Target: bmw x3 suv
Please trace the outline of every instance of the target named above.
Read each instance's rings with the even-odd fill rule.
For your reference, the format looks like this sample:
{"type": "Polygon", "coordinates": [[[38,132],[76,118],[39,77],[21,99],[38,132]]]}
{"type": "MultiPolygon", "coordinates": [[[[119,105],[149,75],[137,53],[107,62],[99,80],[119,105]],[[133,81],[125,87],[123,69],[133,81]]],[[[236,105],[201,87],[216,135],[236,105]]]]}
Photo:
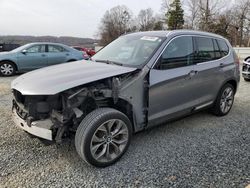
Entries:
{"type": "Polygon", "coordinates": [[[40,138],[61,143],[65,138],[74,136],[76,149],[81,158],[89,164],[99,167],[104,167],[113,164],[122,156],[129,146],[132,134],[157,125],[185,116],[204,109],[210,109],[216,116],[223,116],[229,113],[232,107],[240,78],[239,63],[237,56],[229,42],[221,36],[209,33],[194,31],[180,30],[176,31],[161,31],[132,33],[120,37],[105,47],[95,55],[89,63],[75,62],[68,64],[57,65],[37,70],[20,76],[12,82],[13,100],[13,117],[16,124],[25,131],[40,138]]]}

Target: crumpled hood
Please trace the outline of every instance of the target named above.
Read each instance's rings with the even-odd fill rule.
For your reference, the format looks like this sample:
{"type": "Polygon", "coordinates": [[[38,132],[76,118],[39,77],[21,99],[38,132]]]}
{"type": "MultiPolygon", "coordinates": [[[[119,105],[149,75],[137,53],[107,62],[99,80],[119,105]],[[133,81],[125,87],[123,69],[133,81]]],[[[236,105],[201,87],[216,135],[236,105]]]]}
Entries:
{"type": "Polygon", "coordinates": [[[36,70],[22,75],[15,79],[11,84],[11,88],[19,91],[24,95],[53,95],[71,88],[102,79],[131,72],[137,69],[136,68],[122,67],[122,66],[86,61],[82,61],[72,62],[48,67],[36,70]]]}

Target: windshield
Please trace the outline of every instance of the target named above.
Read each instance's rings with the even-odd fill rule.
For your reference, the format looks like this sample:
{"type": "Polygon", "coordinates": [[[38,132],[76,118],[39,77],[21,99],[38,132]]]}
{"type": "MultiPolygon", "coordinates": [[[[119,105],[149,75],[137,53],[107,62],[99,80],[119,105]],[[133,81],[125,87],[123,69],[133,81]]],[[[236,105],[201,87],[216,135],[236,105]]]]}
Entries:
{"type": "Polygon", "coordinates": [[[136,36],[126,35],[128,36],[123,36],[117,39],[108,45],[92,57],[93,61],[108,62],[115,62],[121,64],[121,65],[136,66],[143,64],[145,64],[162,42],[163,38],[158,37],[140,36],[136,36]]]}

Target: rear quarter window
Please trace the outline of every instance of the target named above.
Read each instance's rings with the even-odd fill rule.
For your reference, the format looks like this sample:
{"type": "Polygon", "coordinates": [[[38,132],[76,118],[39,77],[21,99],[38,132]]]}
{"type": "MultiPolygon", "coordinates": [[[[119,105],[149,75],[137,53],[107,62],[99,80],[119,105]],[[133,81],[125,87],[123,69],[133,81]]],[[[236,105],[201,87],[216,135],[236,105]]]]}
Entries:
{"type": "Polygon", "coordinates": [[[229,53],[229,48],[226,42],[222,40],[217,40],[221,53],[222,57],[227,56],[229,53]]]}

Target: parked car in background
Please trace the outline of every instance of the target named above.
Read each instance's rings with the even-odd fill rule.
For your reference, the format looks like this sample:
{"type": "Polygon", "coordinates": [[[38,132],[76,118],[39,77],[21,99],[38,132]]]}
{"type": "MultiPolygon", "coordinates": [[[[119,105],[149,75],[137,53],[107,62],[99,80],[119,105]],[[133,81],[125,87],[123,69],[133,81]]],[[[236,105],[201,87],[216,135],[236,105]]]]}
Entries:
{"type": "Polygon", "coordinates": [[[85,59],[85,57],[83,53],[68,46],[62,44],[54,43],[30,43],[15,49],[9,52],[0,52],[0,74],[3,76],[9,76],[13,75],[17,72],[25,72],[44,67],[57,64],[85,59]]]}
{"type": "Polygon", "coordinates": [[[177,118],[197,112],[203,109],[209,109],[217,116],[226,116],[233,106],[234,98],[240,80],[239,61],[235,52],[229,42],[224,38],[216,34],[192,31],[178,30],[174,31],[142,32],[123,35],[105,47],[92,57],[93,63],[86,63],[76,62],[73,67],[67,64],[44,68],[21,76],[14,80],[11,85],[14,97],[13,104],[13,116],[17,126],[35,136],[52,141],[60,142],[71,135],[75,135],[75,147],[81,158],[90,164],[100,167],[110,166],[122,156],[129,146],[132,134],[177,118]]]}
{"type": "Polygon", "coordinates": [[[82,51],[81,52],[83,53],[84,59],[88,60],[90,57],[87,53],[88,52],[82,51]]]}
{"type": "Polygon", "coordinates": [[[250,81],[250,57],[248,57],[243,61],[242,74],[242,75],[245,81],[250,81]]]}
{"type": "Polygon", "coordinates": [[[1,43],[0,46],[0,52],[9,51],[13,50],[21,46],[19,44],[7,43],[1,43]]]}
{"type": "Polygon", "coordinates": [[[95,55],[96,51],[95,53],[95,50],[91,49],[78,46],[73,46],[73,48],[77,50],[86,52],[91,58],[93,55],[95,55]]]}

